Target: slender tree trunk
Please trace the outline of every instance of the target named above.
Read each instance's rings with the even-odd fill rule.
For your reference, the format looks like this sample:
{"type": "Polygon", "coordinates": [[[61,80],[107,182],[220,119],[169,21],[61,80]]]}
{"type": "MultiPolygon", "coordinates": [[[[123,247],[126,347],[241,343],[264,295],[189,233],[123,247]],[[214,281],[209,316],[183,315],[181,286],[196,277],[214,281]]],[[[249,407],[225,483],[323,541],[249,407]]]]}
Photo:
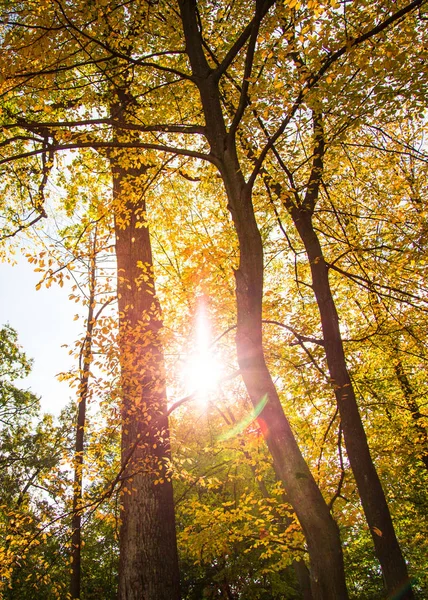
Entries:
{"type": "Polygon", "coordinates": [[[170,450],[163,352],[159,334],[162,324],[159,304],[155,295],[152,254],[148,227],[145,222],[145,201],[138,193],[138,178],[144,174],[144,169],[122,169],[119,159],[111,160],[115,209],[115,223],[118,282],[119,325],[122,399],[122,464],[123,468],[120,543],[119,582],[118,600],[178,600],[180,596],[172,483],[167,472],[170,450]]]}
{"type": "Polygon", "coordinates": [[[95,233],[90,261],[89,276],[89,286],[88,309],[85,338],[83,343],[79,361],[80,379],[78,393],[78,404],[74,460],[74,470],[72,528],[71,549],[71,566],[70,591],[72,599],[79,599],[81,594],[81,512],[83,484],[84,442],[86,415],[86,408],[89,386],[90,370],[92,359],[92,340],[95,299],[96,269],[96,233],[95,233]]]}
{"type": "Polygon", "coordinates": [[[421,424],[423,421],[423,416],[421,413],[415,398],[415,394],[409,379],[405,371],[397,348],[396,350],[396,357],[394,364],[394,370],[399,383],[408,408],[411,413],[413,421],[413,426],[418,435],[416,445],[418,456],[422,461],[426,469],[428,469],[428,437],[426,428],[421,424]]]}
{"type": "Polygon", "coordinates": [[[206,122],[206,135],[211,147],[211,154],[224,182],[230,210],[238,237],[240,250],[240,261],[236,276],[237,322],[237,351],[240,370],[248,392],[255,407],[266,397],[268,401],[258,420],[265,422],[263,429],[278,477],[283,483],[290,501],[299,519],[307,541],[311,565],[311,581],[314,600],[344,599],[348,597],[346,588],[342,553],[338,528],[331,516],[326,503],[301,453],[280,402],[279,397],[265,362],[262,340],[263,256],[263,248],[252,205],[251,189],[246,186],[237,155],[234,134],[227,133],[223,116],[216,73],[209,67],[204,54],[198,24],[195,0],[180,0],[180,6],[187,51],[193,73],[193,79],[199,89],[206,122]]]}
{"type": "Polygon", "coordinates": [[[294,206],[291,212],[292,217],[306,250],[309,259],[312,277],[312,285],[320,314],[326,358],[340,415],[346,448],[351,467],[356,481],[364,511],[374,543],[377,556],[380,562],[388,594],[392,599],[400,592],[400,598],[410,600],[414,598],[404,558],[397,540],[383,489],[371,457],[365,432],[359,412],[354,389],[348,371],[339,326],[339,320],[329,281],[328,272],[319,240],[312,223],[312,213],[294,206]]]}
{"type": "Polygon", "coordinates": [[[304,199],[297,197],[295,204],[288,196],[285,203],[304,245],[309,261],[312,278],[312,285],[320,315],[326,359],[341,420],[341,424],[348,456],[357,485],[363,508],[374,543],[376,554],[380,562],[388,595],[393,599],[398,592],[402,599],[410,600],[414,598],[405,561],[396,537],[391,517],[381,483],[371,457],[354,390],[347,367],[339,325],[339,320],[329,281],[328,270],[318,236],[313,226],[312,218],[319,195],[319,191],[324,165],[324,157],[325,145],[322,115],[313,111],[314,139],[314,147],[312,167],[304,199]]]}

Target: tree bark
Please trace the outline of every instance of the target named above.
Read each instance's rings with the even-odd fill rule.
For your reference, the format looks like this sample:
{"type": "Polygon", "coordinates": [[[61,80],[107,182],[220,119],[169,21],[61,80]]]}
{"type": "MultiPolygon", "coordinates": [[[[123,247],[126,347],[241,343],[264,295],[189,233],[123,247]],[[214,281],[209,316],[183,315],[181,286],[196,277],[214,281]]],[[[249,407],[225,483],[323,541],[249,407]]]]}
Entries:
{"type": "MultiPolygon", "coordinates": [[[[283,483],[290,501],[299,519],[307,541],[311,567],[311,583],[314,600],[348,599],[344,573],[343,559],[338,528],[331,516],[326,503],[301,453],[283,409],[277,392],[265,362],[262,339],[263,255],[263,248],[253,209],[251,189],[247,186],[242,174],[236,150],[234,133],[227,133],[221,106],[217,74],[209,67],[204,54],[198,25],[195,0],[179,0],[187,51],[192,69],[193,79],[199,90],[206,122],[206,135],[211,147],[211,155],[223,179],[232,217],[239,241],[240,261],[236,276],[237,322],[237,350],[239,367],[252,403],[256,407],[263,398],[267,397],[267,403],[258,420],[265,424],[262,428],[270,451],[277,474],[283,483]]],[[[262,3],[257,2],[256,11],[262,19],[262,3]]]]}
{"type": "MultiPolygon", "coordinates": [[[[241,188],[241,195],[237,197],[228,194],[229,201],[240,244],[240,264],[236,274],[237,316],[237,343],[238,361],[242,376],[254,406],[258,405],[261,399],[267,396],[268,402],[260,417],[262,421],[268,447],[273,458],[275,469],[285,488],[288,496],[301,524],[307,541],[311,567],[311,575],[314,598],[347,598],[342,553],[338,529],[330,514],[328,507],[301,453],[280,402],[279,397],[265,362],[262,338],[263,249],[250,198],[246,197],[245,189],[241,188]]],[[[227,176],[239,179],[239,171],[233,170],[227,176]]],[[[226,165],[233,165],[232,160],[225,160],[226,165]]]]}
{"type": "Polygon", "coordinates": [[[138,194],[138,178],[144,174],[144,169],[125,169],[120,166],[120,158],[110,159],[113,176],[113,188],[115,207],[115,225],[118,280],[119,331],[122,401],[122,464],[124,468],[121,491],[122,497],[121,514],[118,600],[176,600],[180,599],[178,563],[172,483],[168,474],[170,449],[163,351],[160,336],[162,324],[159,304],[155,294],[152,253],[148,226],[145,222],[145,199],[138,194]],[[128,185],[133,190],[131,195],[127,191],[128,185]]]}
{"type": "Polygon", "coordinates": [[[294,560],[292,564],[297,578],[301,595],[302,600],[313,600],[311,585],[310,572],[304,560],[300,559],[301,560],[294,560]]]}

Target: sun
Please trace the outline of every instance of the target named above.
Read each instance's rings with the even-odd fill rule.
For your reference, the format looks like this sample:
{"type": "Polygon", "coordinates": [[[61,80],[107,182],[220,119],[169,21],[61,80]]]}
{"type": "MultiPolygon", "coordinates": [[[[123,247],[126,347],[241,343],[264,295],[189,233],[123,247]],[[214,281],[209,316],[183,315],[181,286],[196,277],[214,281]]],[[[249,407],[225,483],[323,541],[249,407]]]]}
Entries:
{"type": "Polygon", "coordinates": [[[203,304],[198,309],[196,320],[196,327],[193,351],[186,362],[183,371],[183,376],[185,387],[189,394],[194,394],[196,400],[203,404],[207,403],[210,395],[215,391],[221,378],[221,369],[220,364],[211,347],[212,340],[211,327],[203,304]]]}

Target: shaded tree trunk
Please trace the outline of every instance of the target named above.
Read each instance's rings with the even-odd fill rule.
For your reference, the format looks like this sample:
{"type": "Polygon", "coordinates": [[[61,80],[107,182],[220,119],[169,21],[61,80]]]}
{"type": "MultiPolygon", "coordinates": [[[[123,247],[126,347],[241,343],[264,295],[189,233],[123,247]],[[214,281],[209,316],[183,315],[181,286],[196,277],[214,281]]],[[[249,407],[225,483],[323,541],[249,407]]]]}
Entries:
{"type": "Polygon", "coordinates": [[[313,600],[313,595],[312,595],[310,574],[309,570],[304,560],[300,559],[301,560],[294,560],[292,564],[298,581],[299,587],[301,594],[302,600],[313,600]]]}
{"type": "MultiPolygon", "coordinates": [[[[251,187],[247,186],[242,174],[236,150],[234,131],[227,132],[221,106],[217,74],[207,63],[198,26],[196,0],[180,0],[180,7],[187,50],[193,74],[193,79],[199,90],[206,122],[206,135],[211,147],[211,156],[221,175],[225,186],[230,210],[239,241],[240,261],[236,276],[237,322],[237,350],[239,367],[248,392],[254,407],[266,396],[268,401],[259,419],[265,423],[263,430],[278,476],[283,483],[290,501],[299,519],[307,541],[311,567],[311,582],[314,599],[344,599],[348,597],[346,588],[342,553],[338,528],[331,516],[327,505],[301,453],[280,402],[279,397],[265,362],[262,339],[263,251],[261,238],[254,215],[251,187]]],[[[272,3],[257,2],[256,11],[259,21],[254,27],[255,38],[260,20],[272,3]]]]}

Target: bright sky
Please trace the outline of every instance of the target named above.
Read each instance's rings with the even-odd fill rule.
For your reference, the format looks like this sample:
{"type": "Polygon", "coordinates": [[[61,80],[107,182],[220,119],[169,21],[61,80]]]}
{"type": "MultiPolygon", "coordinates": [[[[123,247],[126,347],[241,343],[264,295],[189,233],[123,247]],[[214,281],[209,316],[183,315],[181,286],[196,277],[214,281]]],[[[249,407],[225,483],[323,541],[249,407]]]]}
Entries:
{"type": "Polygon", "coordinates": [[[204,303],[200,300],[197,312],[194,336],[194,351],[188,358],[184,365],[182,373],[184,385],[186,390],[185,395],[194,393],[194,399],[201,407],[206,408],[210,398],[218,388],[222,375],[222,371],[221,364],[211,348],[212,338],[212,331],[206,307],[204,303]]]}
{"type": "Polygon", "coordinates": [[[72,344],[79,334],[79,322],[73,321],[76,305],[68,300],[69,290],[55,285],[48,289],[34,290],[40,278],[40,274],[34,272],[32,266],[23,258],[17,256],[18,264],[14,266],[0,263],[0,326],[8,323],[17,331],[19,343],[28,356],[34,359],[33,371],[28,378],[16,382],[17,386],[28,389],[40,396],[43,411],[58,414],[73,395],[66,382],[57,382],[56,374],[73,366],[73,360],[68,354],[68,350],[60,346],[64,344],[72,344]]]}

